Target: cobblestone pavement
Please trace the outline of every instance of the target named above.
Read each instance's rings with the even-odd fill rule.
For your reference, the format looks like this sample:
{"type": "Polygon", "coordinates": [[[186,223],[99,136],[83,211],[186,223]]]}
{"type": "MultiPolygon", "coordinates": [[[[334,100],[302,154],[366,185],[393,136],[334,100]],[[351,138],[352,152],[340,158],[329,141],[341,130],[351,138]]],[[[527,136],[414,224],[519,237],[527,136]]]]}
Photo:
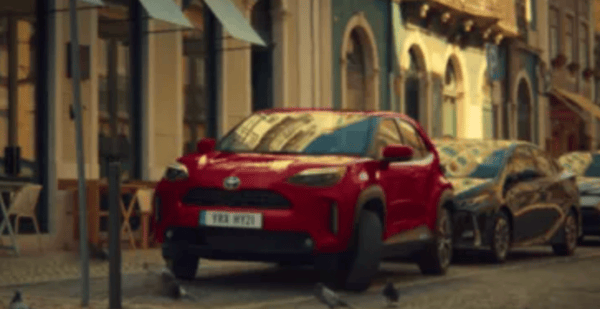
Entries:
{"type": "MultiPolygon", "coordinates": [[[[446,276],[438,277],[422,276],[415,265],[385,262],[371,289],[363,294],[339,293],[356,308],[385,308],[380,291],[387,280],[393,281],[403,294],[398,308],[438,309],[500,309],[599,308],[600,301],[600,242],[578,248],[575,258],[556,257],[548,247],[519,250],[512,254],[508,262],[503,265],[493,265],[475,255],[464,256],[454,264],[446,276]]],[[[311,268],[277,268],[272,264],[204,261],[196,280],[185,283],[184,287],[195,299],[174,301],[162,296],[159,290],[158,277],[150,273],[133,273],[123,277],[123,309],[144,308],[152,309],[177,308],[257,309],[262,308],[285,309],[317,309],[326,308],[312,297],[312,289],[318,275],[311,268]]],[[[80,308],[80,286],[77,280],[66,281],[17,287],[22,290],[27,303],[36,309],[57,308],[80,308]]],[[[108,282],[106,278],[92,280],[90,308],[107,308],[108,282]]],[[[8,302],[16,286],[6,289],[0,288],[0,301],[8,302]]]]}
{"type": "MultiPolygon", "coordinates": [[[[70,252],[62,251],[60,252],[47,252],[36,255],[17,256],[0,256],[0,288],[4,287],[27,284],[32,284],[80,278],[81,264],[78,252],[70,252]]],[[[165,265],[161,255],[160,249],[138,250],[122,250],[122,274],[129,274],[143,273],[145,264],[149,266],[153,269],[159,269],[165,265]]],[[[104,261],[95,259],[90,259],[90,278],[103,278],[108,276],[108,261],[104,261]]],[[[233,262],[222,262],[207,260],[202,260],[201,264],[205,267],[223,265],[229,265],[233,262]]]]}

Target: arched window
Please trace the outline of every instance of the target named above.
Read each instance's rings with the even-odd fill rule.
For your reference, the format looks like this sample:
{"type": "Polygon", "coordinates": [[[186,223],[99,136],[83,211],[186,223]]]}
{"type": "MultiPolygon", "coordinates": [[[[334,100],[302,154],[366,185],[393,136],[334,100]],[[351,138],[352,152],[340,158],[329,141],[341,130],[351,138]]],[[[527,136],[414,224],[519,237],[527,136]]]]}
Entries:
{"type": "Polygon", "coordinates": [[[496,131],[495,122],[495,115],[493,106],[492,101],[492,94],[491,87],[488,70],[486,70],[484,74],[484,81],[482,86],[483,106],[483,118],[484,138],[491,139],[495,137],[495,129],[496,131]]]}
{"type": "Polygon", "coordinates": [[[420,98],[419,87],[420,89],[419,77],[421,69],[419,66],[418,57],[413,47],[409,51],[409,57],[410,61],[406,79],[405,84],[405,108],[406,114],[418,122],[420,119],[420,98]]]}
{"type": "Polygon", "coordinates": [[[358,31],[356,29],[351,32],[347,51],[347,79],[348,103],[347,108],[357,110],[367,110],[366,89],[366,65],[365,52],[360,39],[358,31]]]}
{"type": "Polygon", "coordinates": [[[451,60],[450,62],[449,60],[445,74],[444,89],[442,128],[443,128],[443,136],[451,136],[456,137],[457,125],[456,126],[457,118],[457,92],[458,94],[457,78],[454,66],[451,60]]]}
{"type": "Polygon", "coordinates": [[[517,139],[521,140],[532,141],[531,124],[531,99],[528,86],[525,80],[521,80],[518,87],[517,110],[517,139]]]}
{"type": "Polygon", "coordinates": [[[252,26],[268,45],[266,47],[253,45],[251,54],[252,98],[252,110],[254,111],[271,108],[273,107],[273,51],[271,46],[272,36],[271,0],[259,0],[253,7],[251,17],[252,26]]]}

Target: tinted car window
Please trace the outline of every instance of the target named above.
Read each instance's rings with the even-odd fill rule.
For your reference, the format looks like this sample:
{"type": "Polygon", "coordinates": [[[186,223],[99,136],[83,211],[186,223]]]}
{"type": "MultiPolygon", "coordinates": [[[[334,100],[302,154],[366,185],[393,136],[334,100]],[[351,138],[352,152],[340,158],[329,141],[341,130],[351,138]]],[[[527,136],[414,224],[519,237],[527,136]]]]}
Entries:
{"type": "Polygon", "coordinates": [[[596,154],[592,156],[592,161],[586,170],[584,176],[587,177],[600,177],[600,155],[596,154]]]}
{"type": "Polygon", "coordinates": [[[423,142],[414,127],[406,121],[400,120],[399,123],[401,133],[406,145],[411,146],[414,150],[414,159],[418,159],[422,158],[426,155],[427,151],[425,147],[423,142]]]}
{"type": "Polygon", "coordinates": [[[512,175],[520,173],[528,169],[535,169],[536,163],[531,152],[527,147],[520,146],[515,149],[512,155],[507,168],[508,175],[512,175]]]}
{"type": "Polygon", "coordinates": [[[502,164],[509,151],[507,147],[503,149],[497,150],[485,158],[483,162],[477,165],[475,169],[468,177],[472,178],[489,179],[494,178],[498,176],[502,169],[502,164]]]}
{"type": "Polygon", "coordinates": [[[375,148],[376,154],[377,157],[381,157],[383,149],[387,146],[393,144],[403,144],[403,141],[396,124],[392,119],[382,119],[377,132],[375,148]]]}
{"type": "Polygon", "coordinates": [[[219,143],[215,150],[229,152],[272,153],[323,154],[364,155],[369,144],[373,117],[360,114],[346,114],[327,112],[282,112],[280,113],[264,114],[258,113],[250,116],[228,133],[219,143]]]}

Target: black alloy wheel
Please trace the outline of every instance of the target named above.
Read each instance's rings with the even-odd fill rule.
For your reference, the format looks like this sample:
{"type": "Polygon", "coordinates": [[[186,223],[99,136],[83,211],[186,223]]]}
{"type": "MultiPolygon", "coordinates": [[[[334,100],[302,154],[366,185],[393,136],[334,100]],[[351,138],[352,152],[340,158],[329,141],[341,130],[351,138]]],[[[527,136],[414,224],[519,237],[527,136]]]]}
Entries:
{"type": "Polygon", "coordinates": [[[491,241],[491,254],[492,260],[496,263],[501,263],[505,262],[511,245],[511,229],[509,221],[507,215],[503,212],[499,212],[496,217],[491,241]]]}
{"type": "Polygon", "coordinates": [[[553,250],[555,254],[564,256],[568,256],[573,255],[576,249],[578,241],[578,227],[576,215],[573,211],[570,211],[567,216],[563,227],[564,235],[564,241],[561,243],[552,245],[553,250]]]}
{"type": "Polygon", "coordinates": [[[424,250],[419,262],[419,268],[423,274],[427,274],[440,275],[445,274],[451,263],[453,251],[453,230],[450,211],[445,208],[440,209],[435,231],[434,232],[434,240],[431,246],[424,250]]]}

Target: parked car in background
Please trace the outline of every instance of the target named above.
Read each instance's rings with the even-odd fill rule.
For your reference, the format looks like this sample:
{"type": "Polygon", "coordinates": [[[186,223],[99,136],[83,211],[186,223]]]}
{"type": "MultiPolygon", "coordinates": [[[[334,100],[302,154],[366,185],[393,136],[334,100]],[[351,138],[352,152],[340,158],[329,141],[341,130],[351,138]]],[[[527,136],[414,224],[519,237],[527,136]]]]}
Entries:
{"type": "Polygon", "coordinates": [[[577,181],[579,190],[582,215],[583,234],[580,239],[582,242],[584,235],[600,235],[600,153],[596,152],[573,152],[562,155],[558,160],[559,164],[565,168],[573,172],[577,177],[577,181]]]}
{"type": "Polygon", "coordinates": [[[416,257],[422,273],[443,274],[449,266],[452,252],[452,231],[449,212],[453,197],[450,183],[443,178],[436,149],[418,124],[403,115],[389,112],[358,112],[291,109],[257,112],[244,120],[215,145],[214,140],[204,139],[198,143],[198,152],[181,158],[168,168],[163,179],[157,186],[154,200],[157,241],[162,243],[163,255],[173,273],[180,278],[195,278],[199,257],[214,259],[268,261],[286,265],[314,263],[321,271],[342,284],[343,288],[360,291],[367,288],[378,269],[381,258],[403,256],[416,257]]]}
{"type": "Polygon", "coordinates": [[[489,251],[496,262],[504,262],[511,247],[551,244],[555,253],[561,255],[571,255],[575,251],[578,237],[581,233],[581,209],[579,205],[578,191],[574,174],[560,168],[557,162],[536,146],[527,142],[512,141],[444,139],[434,141],[440,155],[440,160],[446,171],[446,176],[454,185],[456,209],[453,211],[455,243],[456,249],[484,249],[489,251]]]}

